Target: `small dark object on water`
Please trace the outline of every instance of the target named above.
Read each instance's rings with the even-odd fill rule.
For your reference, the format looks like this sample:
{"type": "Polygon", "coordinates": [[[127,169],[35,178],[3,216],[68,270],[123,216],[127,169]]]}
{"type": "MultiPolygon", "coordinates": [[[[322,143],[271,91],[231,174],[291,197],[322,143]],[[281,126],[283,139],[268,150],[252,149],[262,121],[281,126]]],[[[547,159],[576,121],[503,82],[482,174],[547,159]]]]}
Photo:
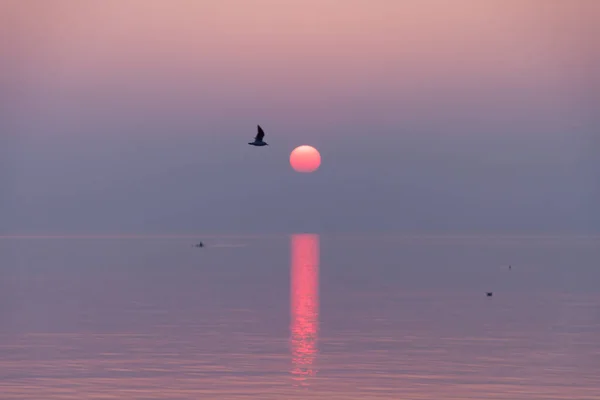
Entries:
{"type": "Polygon", "coordinates": [[[205,246],[204,245],[203,242],[199,242],[201,243],[195,245],[195,247],[201,248],[205,246]]]}
{"type": "Polygon", "coordinates": [[[511,264],[510,266],[509,264],[509,270],[513,269],[512,268],[511,264]]]}
{"type": "Polygon", "coordinates": [[[488,292],[485,294],[489,297],[490,297],[494,294],[492,292],[488,292]]]}

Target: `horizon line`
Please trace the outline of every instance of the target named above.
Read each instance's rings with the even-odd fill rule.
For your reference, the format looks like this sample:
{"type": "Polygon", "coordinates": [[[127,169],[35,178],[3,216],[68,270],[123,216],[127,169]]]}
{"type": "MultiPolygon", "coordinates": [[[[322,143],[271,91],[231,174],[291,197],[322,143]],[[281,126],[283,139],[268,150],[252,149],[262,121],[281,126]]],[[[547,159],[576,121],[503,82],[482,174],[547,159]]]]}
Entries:
{"type": "Polygon", "coordinates": [[[355,238],[359,238],[363,239],[369,236],[389,238],[424,239],[489,239],[493,238],[502,239],[536,239],[541,238],[548,239],[571,238],[600,239],[600,234],[566,233],[479,233],[465,234],[459,233],[455,234],[451,233],[388,233],[384,232],[378,233],[332,233],[300,232],[276,233],[236,234],[218,234],[202,233],[174,234],[138,234],[134,233],[128,234],[113,233],[109,234],[6,234],[0,235],[0,239],[191,239],[207,237],[214,238],[247,238],[247,239],[285,236],[307,234],[315,234],[313,235],[355,238]]]}

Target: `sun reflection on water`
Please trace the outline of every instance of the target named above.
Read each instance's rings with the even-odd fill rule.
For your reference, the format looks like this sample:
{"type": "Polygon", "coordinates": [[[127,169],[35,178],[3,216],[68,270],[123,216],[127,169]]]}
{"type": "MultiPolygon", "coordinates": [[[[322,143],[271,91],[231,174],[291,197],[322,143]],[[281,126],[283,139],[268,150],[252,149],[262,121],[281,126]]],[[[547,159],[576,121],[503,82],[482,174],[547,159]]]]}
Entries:
{"type": "Polygon", "coordinates": [[[317,371],[315,363],[317,352],[318,320],[319,304],[318,287],[319,265],[319,236],[311,234],[292,235],[291,242],[291,334],[290,340],[292,363],[292,368],[291,372],[294,379],[300,383],[305,382],[308,377],[315,375],[317,371]]]}

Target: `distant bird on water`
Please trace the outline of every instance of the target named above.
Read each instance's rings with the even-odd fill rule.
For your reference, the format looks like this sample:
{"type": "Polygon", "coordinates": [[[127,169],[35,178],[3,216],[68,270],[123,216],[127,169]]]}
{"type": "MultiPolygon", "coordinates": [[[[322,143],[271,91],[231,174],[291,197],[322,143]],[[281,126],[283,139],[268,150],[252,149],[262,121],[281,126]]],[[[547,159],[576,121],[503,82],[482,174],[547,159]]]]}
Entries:
{"type": "Polygon", "coordinates": [[[269,144],[265,142],[263,140],[265,134],[263,130],[260,126],[261,125],[257,125],[257,134],[256,134],[254,142],[250,142],[248,143],[249,145],[258,146],[266,146],[269,144]]]}
{"type": "Polygon", "coordinates": [[[199,243],[194,245],[194,247],[196,247],[200,248],[204,247],[204,246],[203,242],[199,242],[199,243]]]}
{"type": "Polygon", "coordinates": [[[489,297],[490,297],[494,294],[492,292],[488,292],[485,294],[489,297]]]}

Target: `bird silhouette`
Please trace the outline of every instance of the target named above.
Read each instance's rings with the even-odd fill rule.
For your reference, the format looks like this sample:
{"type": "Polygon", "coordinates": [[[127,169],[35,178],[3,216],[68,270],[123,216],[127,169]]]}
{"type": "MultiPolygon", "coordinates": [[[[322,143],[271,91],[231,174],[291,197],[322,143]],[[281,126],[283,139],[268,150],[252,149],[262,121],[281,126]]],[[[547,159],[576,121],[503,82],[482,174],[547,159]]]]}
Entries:
{"type": "Polygon", "coordinates": [[[250,142],[248,143],[249,145],[258,146],[266,146],[269,144],[265,142],[264,143],[263,137],[264,139],[265,134],[263,130],[260,126],[261,125],[257,125],[257,134],[256,134],[254,142],[250,142]]]}

